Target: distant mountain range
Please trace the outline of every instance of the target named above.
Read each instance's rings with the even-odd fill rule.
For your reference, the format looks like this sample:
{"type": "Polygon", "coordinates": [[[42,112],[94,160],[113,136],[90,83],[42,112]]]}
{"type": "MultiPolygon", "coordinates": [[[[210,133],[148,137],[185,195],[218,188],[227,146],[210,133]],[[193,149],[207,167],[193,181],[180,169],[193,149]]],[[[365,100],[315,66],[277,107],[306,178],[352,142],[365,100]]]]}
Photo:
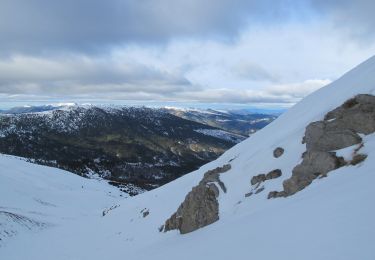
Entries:
{"type": "Polygon", "coordinates": [[[67,109],[71,107],[79,106],[75,103],[59,103],[57,104],[39,105],[33,106],[29,106],[29,105],[13,107],[9,109],[6,109],[0,110],[0,114],[17,114],[36,113],[47,112],[49,111],[67,109]]]}
{"type": "Polygon", "coordinates": [[[148,190],[157,187],[198,168],[202,165],[215,159],[225,151],[245,138],[244,134],[250,129],[258,129],[272,121],[275,117],[266,115],[239,115],[211,110],[203,111],[190,111],[182,114],[180,110],[164,109],[154,109],[142,107],[112,107],[80,106],[72,104],[20,107],[11,109],[3,112],[0,116],[0,153],[9,154],[29,158],[32,162],[52,166],[71,171],[80,175],[89,177],[94,176],[111,180],[131,194],[137,194],[142,189],[148,190]],[[230,122],[238,122],[230,127],[230,122]]]}
{"type": "Polygon", "coordinates": [[[188,109],[174,108],[168,107],[163,109],[172,114],[182,118],[207,125],[245,136],[248,136],[253,133],[264,127],[271,122],[277,118],[277,114],[252,113],[246,110],[231,110],[227,111],[210,109],[204,110],[192,109],[188,109]]]}

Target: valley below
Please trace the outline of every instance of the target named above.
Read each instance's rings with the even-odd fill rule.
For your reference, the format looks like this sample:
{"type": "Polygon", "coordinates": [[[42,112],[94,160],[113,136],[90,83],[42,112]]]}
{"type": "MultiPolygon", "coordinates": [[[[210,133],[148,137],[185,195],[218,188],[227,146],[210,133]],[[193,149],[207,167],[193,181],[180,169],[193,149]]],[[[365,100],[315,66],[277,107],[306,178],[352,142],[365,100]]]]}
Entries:
{"type": "Polygon", "coordinates": [[[49,106],[13,108],[0,114],[0,152],[23,157],[34,163],[55,167],[73,172],[81,176],[92,178],[103,178],[109,180],[111,184],[132,195],[158,187],[194,170],[215,159],[231,147],[245,139],[250,127],[251,132],[255,132],[276,118],[272,115],[258,114],[244,116],[235,114],[216,111],[192,110],[195,116],[199,119],[176,115],[179,110],[126,107],[103,107],[74,105],[57,107],[49,106]],[[229,128],[208,122],[220,122],[219,117],[231,121],[240,121],[240,126],[229,128]]]}

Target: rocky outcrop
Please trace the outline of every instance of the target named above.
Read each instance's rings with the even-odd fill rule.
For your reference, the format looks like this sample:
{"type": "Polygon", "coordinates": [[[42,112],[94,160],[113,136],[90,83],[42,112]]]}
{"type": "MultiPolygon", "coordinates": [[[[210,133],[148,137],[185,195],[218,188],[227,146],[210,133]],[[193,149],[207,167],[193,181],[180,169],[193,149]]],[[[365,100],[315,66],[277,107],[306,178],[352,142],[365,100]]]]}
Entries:
{"type": "Polygon", "coordinates": [[[212,170],[207,171],[204,175],[203,179],[201,180],[200,184],[217,183],[224,192],[226,192],[226,188],[223,182],[220,180],[219,175],[222,173],[226,172],[231,169],[231,165],[230,164],[226,164],[221,167],[218,167],[212,170]]]}
{"type": "Polygon", "coordinates": [[[280,169],[276,169],[271,171],[267,174],[266,175],[266,180],[274,179],[279,177],[283,174],[282,173],[280,169]]]}
{"type": "Polygon", "coordinates": [[[267,198],[269,199],[274,198],[285,197],[286,193],[283,191],[278,192],[280,191],[273,191],[269,192],[269,193],[267,198]]]}
{"type": "Polygon", "coordinates": [[[281,147],[277,147],[273,152],[273,156],[276,158],[278,158],[283,155],[284,151],[285,150],[281,147]]]}
{"type": "Polygon", "coordinates": [[[193,188],[191,192],[187,195],[183,203],[181,204],[176,213],[173,214],[166,222],[164,227],[164,231],[167,231],[175,229],[179,229],[181,234],[188,233],[217,221],[219,217],[218,213],[219,207],[216,197],[217,190],[213,189],[214,183],[208,187],[206,186],[199,185],[193,188]]]}
{"type": "Polygon", "coordinates": [[[255,192],[255,194],[257,194],[263,191],[265,188],[263,185],[262,187],[258,188],[255,192]]]}
{"type": "Polygon", "coordinates": [[[341,106],[326,114],[324,120],[327,121],[333,120],[336,124],[347,128],[359,133],[367,135],[375,132],[375,96],[366,94],[360,94],[351,99],[347,101],[341,106]]]}
{"type": "Polygon", "coordinates": [[[362,142],[361,138],[358,134],[369,134],[375,132],[375,96],[362,94],[348,100],[341,106],[326,114],[324,120],[312,123],[306,128],[305,139],[307,151],[313,150],[318,151],[329,151],[341,149],[362,142]]]}
{"type": "Polygon", "coordinates": [[[339,122],[335,120],[333,121],[322,121],[314,122],[308,125],[306,129],[305,138],[306,145],[307,151],[329,151],[341,149],[352,145],[360,143],[362,140],[360,136],[356,132],[351,129],[346,127],[339,122]]]}
{"type": "MultiPolygon", "coordinates": [[[[252,177],[251,181],[251,185],[253,186],[251,191],[245,194],[245,197],[249,197],[254,194],[257,194],[265,190],[265,186],[264,185],[260,187],[260,186],[262,183],[263,182],[280,177],[282,174],[281,170],[280,169],[276,169],[271,171],[266,174],[260,174],[252,177]]],[[[275,196],[275,194],[272,194],[272,196],[275,196]]]]}
{"type": "Polygon", "coordinates": [[[364,161],[367,157],[367,155],[363,154],[355,154],[350,162],[351,165],[356,165],[364,161]]]}
{"type": "Polygon", "coordinates": [[[293,169],[292,173],[292,177],[284,181],[283,184],[284,191],[287,196],[294,194],[299,191],[310,185],[313,180],[320,176],[324,176],[329,172],[342,166],[346,164],[342,157],[338,157],[334,154],[336,153],[315,151],[309,151],[304,157],[302,163],[298,165],[293,169]]]}
{"type": "Polygon", "coordinates": [[[369,134],[375,132],[375,96],[369,95],[359,95],[347,101],[341,106],[333,110],[325,115],[324,120],[311,123],[306,128],[305,135],[302,142],[306,144],[306,151],[303,155],[301,164],[297,165],[292,171],[292,176],[283,182],[283,192],[274,191],[269,193],[268,198],[284,197],[292,195],[310,185],[313,180],[320,176],[325,177],[328,172],[348,164],[355,165],[365,160],[367,156],[362,154],[357,154],[358,150],[356,150],[352,160],[348,163],[341,157],[336,156],[335,150],[345,148],[362,142],[362,137],[358,134],[369,134]]]}
{"type": "Polygon", "coordinates": [[[150,213],[149,209],[145,208],[141,211],[142,217],[143,215],[143,218],[147,217],[150,213]]]}
{"type": "Polygon", "coordinates": [[[253,176],[250,182],[251,182],[251,185],[255,185],[259,183],[264,182],[266,179],[266,175],[264,174],[258,174],[260,175],[253,176]]]}
{"type": "Polygon", "coordinates": [[[224,184],[220,179],[219,175],[231,169],[231,164],[227,164],[221,167],[218,167],[205,173],[203,178],[197,186],[193,187],[192,191],[189,192],[182,203],[177,210],[164,224],[164,232],[171,230],[178,229],[181,234],[188,233],[215,222],[219,219],[219,205],[217,198],[220,192],[217,184],[223,192],[226,192],[226,188],[224,184]]]}
{"type": "Polygon", "coordinates": [[[251,185],[255,185],[257,184],[265,181],[268,180],[280,177],[282,174],[282,173],[280,169],[275,169],[266,174],[260,174],[252,177],[251,181],[251,185]]]}

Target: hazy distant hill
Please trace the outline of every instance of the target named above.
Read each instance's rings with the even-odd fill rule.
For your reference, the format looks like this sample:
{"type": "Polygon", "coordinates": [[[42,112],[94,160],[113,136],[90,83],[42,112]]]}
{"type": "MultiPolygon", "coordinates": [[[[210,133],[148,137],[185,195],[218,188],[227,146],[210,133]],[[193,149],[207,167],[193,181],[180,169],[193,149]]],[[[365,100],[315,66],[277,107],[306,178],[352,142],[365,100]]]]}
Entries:
{"type": "Polygon", "coordinates": [[[179,117],[201,123],[215,127],[234,133],[242,135],[247,136],[257,131],[265,126],[277,118],[277,114],[254,113],[246,110],[229,111],[225,111],[209,109],[205,110],[191,109],[184,109],[168,107],[164,109],[170,113],[179,117]]]}

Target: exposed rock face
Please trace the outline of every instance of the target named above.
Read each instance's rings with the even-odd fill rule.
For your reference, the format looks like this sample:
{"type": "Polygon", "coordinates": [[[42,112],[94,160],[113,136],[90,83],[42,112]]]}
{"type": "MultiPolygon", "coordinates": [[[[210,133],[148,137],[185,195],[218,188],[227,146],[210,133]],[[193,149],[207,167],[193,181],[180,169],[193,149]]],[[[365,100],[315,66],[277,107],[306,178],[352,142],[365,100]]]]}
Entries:
{"type": "Polygon", "coordinates": [[[226,188],[224,184],[219,178],[219,174],[223,173],[231,169],[230,163],[225,165],[206,172],[203,178],[197,186],[193,187],[192,191],[189,192],[185,198],[184,202],[180,205],[176,212],[165,222],[164,228],[164,232],[171,230],[178,229],[181,234],[185,234],[215,222],[219,219],[219,205],[217,198],[220,192],[216,184],[218,184],[223,191],[226,192],[226,188]]]}
{"type": "Polygon", "coordinates": [[[266,180],[266,175],[264,174],[258,174],[260,175],[253,176],[251,180],[251,185],[254,185],[258,183],[262,182],[266,180]]]}
{"type": "Polygon", "coordinates": [[[271,171],[266,175],[266,180],[274,179],[279,177],[283,174],[282,173],[280,169],[276,169],[271,171]]]}
{"type": "Polygon", "coordinates": [[[351,129],[341,124],[341,122],[335,120],[333,121],[322,121],[314,122],[308,125],[306,129],[305,138],[307,151],[329,151],[341,149],[352,145],[360,143],[362,140],[360,136],[355,132],[351,129]]]}
{"type": "Polygon", "coordinates": [[[277,147],[273,152],[273,156],[276,158],[278,158],[283,155],[284,151],[285,150],[281,147],[277,147]]]}
{"type": "Polygon", "coordinates": [[[265,188],[263,185],[262,187],[258,188],[255,192],[255,194],[257,194],[263,191],[265,188]]]}
{"type": "Polygon", "coordinates": [[[218,183],[221,188],[224,192],[226,192],[226,188],[223,182],[220,180],[219,175],[220,174],[226,172],[231,169],[231,165],[230,164],[226,164],[221,167],[218,167],[212,170],[207,171],[204,175],[203,179],[201,180],[200,184],[206,184],[211,182],[215,182],[218,183]]]}
{"type": "Polygon", "coordinates": [[[366,135],[375,132],[375,96],[366,94],[360,94],[353,98],[346,101],[343,105],[328,113],[325,117],[325,121],[334,119],[338,121],[342,125],[358,133],[361,133],[366,135]]]}
{"type": "Polygon", "coordinates": [[[266,174],[260,174],[252,177],[251,181],[251,185],[254,185],[258,183],[264,182],[264,181],[280,177],[282,174],[281,170],[279,169],[275,169],[266,174]]]}
{"type": "Polygon", "coordinates": [[[279,191],[273,191],[269,192],[267,199],[268,197],[268,199],[281,197],[285,197],[285,194],[287,194],[283,191],[277,192],[279,191]]]}
{"type": "Polygon", "coordinates": [[[293,169],[292,173],[292,177],[288,179],[283,182],[283,187],[286,195],[291,195],[303,189],[311,183],[317,177],[326,175],[328,172],[338,168],[345,165],[345,161],[341,158],[336,157],[335,153],[327,152],[313,151],[309,151],[304,157],[302,163],[298,165],[293,169]]]}
{"type": "Polygon", "coordinates": [[[219,208],[218,202],[216,198],[216,192],[209,187],[201,185],[198,185],[187,195],[184,201],[180,206],[177,211],[177,212],[172,215],[171,218],[166,221],[164,230],[167,231],[175,229],[179,229],[182,234],[188,233],[217,221],[219,218],[218,212],[219,208]]]}
{"type": "Polygon", "coordinates": [[[360,163],[366,159],[367,157],[367,155],[363,154],[355,154],[350,162],[351,165],[356,165],[360,163]]]}
{"type": "MultiPolygon", "coordinates": [[[[323,121],[314,122],[308,125],[303,140],[306,144],[307,151],[304,153],[302,163],[298,165],[293,169],[291,177],[283,182],[284,191],[280,192],[270,192],[268,196],[270,198],[292,195],[308,186],[313,180],[319,176],[325,176],[331,171],[347,164],[342,157],[337,157],[333,151],[361,143],[362,139],[358,134],[369,134],[375,132],[375,96],[369,95],[359,95],[347,101],[341,106],[328,113],[325,117],[323,121]]],[[[350,164],[354,165],[366,159],[366,155],[359,154],[355,154],[350,164]]]]}

